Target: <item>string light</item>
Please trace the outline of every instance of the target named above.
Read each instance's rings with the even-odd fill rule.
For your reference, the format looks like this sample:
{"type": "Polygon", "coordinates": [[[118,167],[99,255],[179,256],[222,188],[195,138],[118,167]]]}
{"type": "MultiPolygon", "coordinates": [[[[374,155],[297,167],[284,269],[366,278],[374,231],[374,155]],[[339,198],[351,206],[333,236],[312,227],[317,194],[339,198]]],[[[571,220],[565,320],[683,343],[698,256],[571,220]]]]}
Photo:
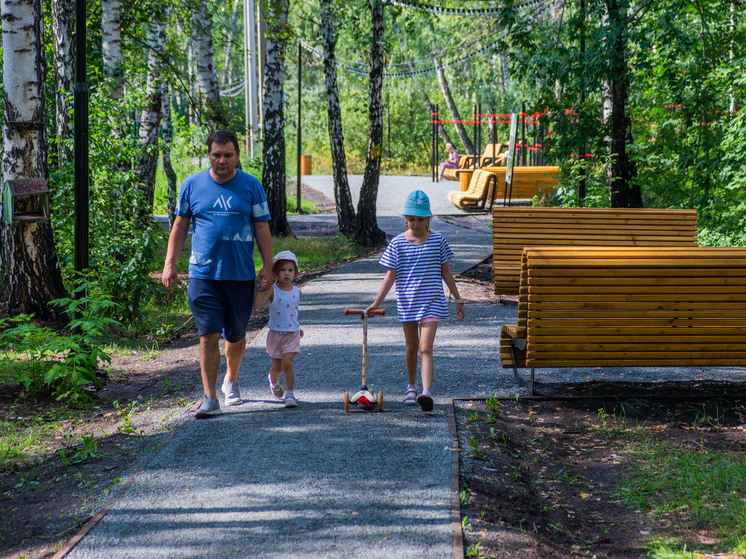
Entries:
{"type": "MultiPolygon", "coordinates": [[[[363,63],[338,60],[334,64],[345,68],[353,73],[363,76],[368,75],[369,69],[368,65],[363,63]]],[[[440,68],[444,68],[461,64],[489,50],[501,41],[497,40],[468,55],[456,60],[442,64],[440,68]]],[[[383,76],[389,78],[411,78],[417,76],[436,72],[438,68],[428,68],[419,71],[399,72],[384,72],[383,76]]],[[[308,44],[302,40],[298,40],[302,47],[319,58],[323,60],[324,56],[322,51],[308,44]]]]}
{"type": "MultiPolygon", "coordinates": [[[[430,13],[438,15],[446,15],[462,17],[485,16],[496,16],[500,14],[502,8],[452,8],[418,2],[413,0],[380,0],[385,4],[405,9],[408,9],[430,13]]],[[[537,6],[545,3],[549,0],[527,0],[522,2],[516,2],[514,6],[520,8],[537,6]]]]}

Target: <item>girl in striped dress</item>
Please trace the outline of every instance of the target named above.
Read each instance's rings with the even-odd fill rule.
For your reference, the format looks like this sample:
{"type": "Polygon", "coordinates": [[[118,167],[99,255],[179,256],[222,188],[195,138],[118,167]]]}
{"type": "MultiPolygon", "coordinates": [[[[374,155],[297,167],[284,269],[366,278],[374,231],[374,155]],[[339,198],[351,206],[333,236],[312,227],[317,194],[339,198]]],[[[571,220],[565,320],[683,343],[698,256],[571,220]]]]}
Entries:
{"type": "Polygon", "coordinates": [[[431,390],[433,378],[433,345],[439,319],[447,319],[449,315],[443,285],[444,281],[456,301],[457,320],[461,321],[464,317],[464,301],[460,296],[452,272],[446,262],[455,255],[441,233],[431,231],[429,226],[432,216],[429,200],[425,193],[419,190],[411,192],[405,202],[403,213],[407,226],[406,230],[392,239],[378,262],[388,269],[374,302],[366,309],[366,313],[379,308],[392,286],[396,286],[398,319],[402,322],[405,338],[405,362],[408,382],[404,402],[408,405],[419,404],[425,412],[433,409],[431,390]],[[418,396],[416,385],[418,354],[421,360],[421,374],[422,390],[418,396]]]}

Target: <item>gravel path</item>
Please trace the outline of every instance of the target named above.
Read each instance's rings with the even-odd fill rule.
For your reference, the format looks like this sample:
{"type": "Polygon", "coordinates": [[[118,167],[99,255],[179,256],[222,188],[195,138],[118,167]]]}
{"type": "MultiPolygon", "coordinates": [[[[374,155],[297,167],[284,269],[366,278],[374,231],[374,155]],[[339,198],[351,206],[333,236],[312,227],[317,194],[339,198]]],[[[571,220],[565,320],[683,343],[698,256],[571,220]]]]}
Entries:
{"type": "MultiPolygon", "coordinates": [[[[403,334],[396,316],[393,289],[384,305],[390,314],[369,320],[369,386],[385,395],[383,413],[354,409],[345,414],[342,394],[359,390],[361,380],[362,324],[360,318],[343,314],[344,307],[363,308],[374,298],[384,274],[375,256],[349,264],[304,286],[301,309],[302,353],[296,360],[298,408],[286,409],[270,394],[266,378],[268,363],[263,332],[249,347],[238,379],[245,404],[228,408],[216,419],[188,421],[141,472],[98,524],[65,556],[72,558],[147,557],[302,557],[437,558],[453,557],[451,514],[451,442],[445,405],[448,397],[488,396],[498,390],[495,359],[499,324],[514,320],[515,306],[478,304],[468,306],[465,322],[443,321],[435,344],[435,409],[428,414],[402,403],[406,380],[403,362],[403,334]]],[[[444,234],[458,256],[450,264],[457,274],[491,254],[491,234],[434,219],[433,228],[444,234]]],[[[403,219],[386,215],[378,221],[391,234],[402,231],[403,219]]],[[[513,387],[511,375],[500,374],[506,391],[513,387]]]]}

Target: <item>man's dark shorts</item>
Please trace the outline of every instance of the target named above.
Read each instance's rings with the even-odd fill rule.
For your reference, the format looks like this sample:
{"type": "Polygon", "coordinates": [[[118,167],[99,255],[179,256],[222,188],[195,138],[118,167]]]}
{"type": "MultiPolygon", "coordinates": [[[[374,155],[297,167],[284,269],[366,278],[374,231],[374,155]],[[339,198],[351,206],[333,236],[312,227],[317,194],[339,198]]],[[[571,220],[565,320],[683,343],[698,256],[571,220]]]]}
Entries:
{"type": "Polygon", "coordinates": [[[235,343],[245,338],[246,331],[253,307],[254,298],[255,280],[246,281],[212,280],[190,278],[187,291],[189,303],[200,335],[221,332],[223,336],[228,342],[235,343]]]}

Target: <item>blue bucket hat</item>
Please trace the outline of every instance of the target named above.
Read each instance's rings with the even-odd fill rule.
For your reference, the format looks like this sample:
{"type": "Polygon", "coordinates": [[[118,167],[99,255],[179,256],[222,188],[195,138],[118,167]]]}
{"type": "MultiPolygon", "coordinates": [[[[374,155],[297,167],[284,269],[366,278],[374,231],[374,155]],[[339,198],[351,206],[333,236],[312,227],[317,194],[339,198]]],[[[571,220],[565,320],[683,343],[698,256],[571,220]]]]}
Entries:
{"type": "Polygon", "coordinates": [[[404,204],[402,215],[406,216],[423,217],[432,217],[433,215],[430,208],[430,202],[428,197],[422,190],[415,190],[408,195],[404,204]]]}

